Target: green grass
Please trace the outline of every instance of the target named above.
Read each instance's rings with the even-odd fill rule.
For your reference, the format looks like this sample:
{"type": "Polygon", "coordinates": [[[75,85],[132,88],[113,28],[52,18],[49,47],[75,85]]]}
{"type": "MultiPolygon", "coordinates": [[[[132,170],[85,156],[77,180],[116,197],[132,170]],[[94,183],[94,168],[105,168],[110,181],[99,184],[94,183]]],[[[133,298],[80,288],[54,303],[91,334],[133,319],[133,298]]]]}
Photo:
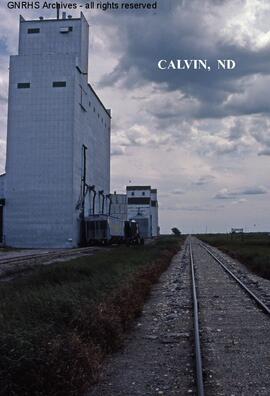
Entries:
{"type": "Polygon", "coordinates": [[[129,327],[135,317],[139,315],[152,283],[156,281],[161,273],[167,266],[173,253],[179,248],[181,239],[173,237],[162,237],[153,244],[137,247],[124,247],[112,248],[108,251],[98,253],[94,256],[82,257],[66,262],[38,268],[25,278],[0,284],[0,395],[78,395],[97,379],[102,361],[106,354],[118,348],[121,344],[123,334],[129,327]]]}
{"type": "Polygon", "coordinates": [[[19,252],[24,250],[25,249],[17,248],[13,248],[5,246],[6,247],[1,247],[0,250],[0,256],[2,251],[4,253],[7,252],[19,252]]]}
{"type": "Polygon", "coordinates": [[[267,279],[270,279],[270,235],[267,233],[249,233],[244,235],[236,234],[233,235],[229,234],[219,234],[199,235],[198,237],[202,240],[220,249],[226,253],[242,262],[250,270],[256,274],[267,279]]]}

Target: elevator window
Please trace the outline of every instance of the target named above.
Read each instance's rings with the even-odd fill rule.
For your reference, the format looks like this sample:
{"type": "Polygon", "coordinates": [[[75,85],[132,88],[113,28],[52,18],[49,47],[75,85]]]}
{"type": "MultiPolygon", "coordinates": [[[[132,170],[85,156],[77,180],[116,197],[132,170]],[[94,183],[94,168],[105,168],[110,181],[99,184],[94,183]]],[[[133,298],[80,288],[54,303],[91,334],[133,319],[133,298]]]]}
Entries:
{"type": "Polygon", "coordinates": [[[27,34],[31,34],[40,33],[40,29],[38,28],[29,28],[27,32],[29,33],[27,34]]]}
{"type": "Polygon", "coordinates": [[[57,81],[53,82],[53,87],[66,87],[66,82],[64,81],[57,81]]]}
{"type": "Polygon", "coordinates": [[[17,86],[17,88],[22,89],[26,88],[30,88],[30,83],[18,83],[17,86]]]}

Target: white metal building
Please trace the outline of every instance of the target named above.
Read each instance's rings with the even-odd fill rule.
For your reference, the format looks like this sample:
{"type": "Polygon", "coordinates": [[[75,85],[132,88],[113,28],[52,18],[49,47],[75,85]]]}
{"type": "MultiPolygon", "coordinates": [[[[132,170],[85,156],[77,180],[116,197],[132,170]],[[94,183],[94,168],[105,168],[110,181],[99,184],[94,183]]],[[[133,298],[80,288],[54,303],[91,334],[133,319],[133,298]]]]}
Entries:
{"type": "Polygon", "coordinates": [[[111,206],[110,215],[117,218],[122,220],[123,222],[128,220],[127,212],[128,207],[127,204],[127,195],[125,194],[117,194],[115,191],[114,194],[111,194],[111,206]]]}
{"type": "MultiPolygon", "coordinates": [[[[92,186],[97,195],[102,191],[106,196],[110,190],[110,111],[106,109],[88,82],[88,49],[89,27],[83,14],[78,18],[65,17],[64,12],[62,19],[43,19],[27,21],[20,17],[19,54],[10,58],[10,75],[9,90],[6,174],[1,178],[4,182],[5,205],[4,210],[4,237],[7,245],[18,247],[66,247],[77,246],[79,242],[79,204],[81,196],[81,181],[85,164],[86,177],[85,181],[92,186]],[[84,146],[87,147],[84,160],[84,146]]],[[[84,210],[93,213],[100,213],[99,203],[101,199],[88,199],[84,210]]]]}
{"type": "Polygon", "coordinates": [[[151,186],[128,186],[126,187],[128,202],[128,219],[135,219],[138,223],[140,227],[140,231],[144,237],[148,238],[151,237],[155,237],[159,235],[158,216],[158,212],[157,189],[151,189],[151,186]]]}

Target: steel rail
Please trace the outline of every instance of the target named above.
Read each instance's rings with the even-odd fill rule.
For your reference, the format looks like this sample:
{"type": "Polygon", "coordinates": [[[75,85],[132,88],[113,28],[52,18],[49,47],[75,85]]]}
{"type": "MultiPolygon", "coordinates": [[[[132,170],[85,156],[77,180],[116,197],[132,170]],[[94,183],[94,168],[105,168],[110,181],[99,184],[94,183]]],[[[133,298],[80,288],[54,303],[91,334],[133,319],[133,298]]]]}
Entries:
{"type": "Polygon", "coordinates": [[[195,347],[196,369],[196,376],[197,390],[198,396],[204,396],[203,370],[201,352],[200,342],[199,323],[198,302],[197,297],[195,277],[194,264],[192,249],[191,240],[189,244],[190,256],[190,263],[192,279],[192,289],[193,299],[194,321],[194,329],[195,347]]]}
{"type": "Polygon", "coordinates": [[[79,248],[63,250],[62,249],[58,251],[52,250],[54,251],[47,251],[42,253],[36,254],[21,255],[9,257],[4,257],[2,259],[0,255],[0,266],[3,265],[17,263],[25,261],[47,258],[51,259],[52,258],[62,257],[67,256],[71,256],[74,254],[94,251],[97,247],[86,247],[84,248],[79,248]]]}
{"type": "Polygon", "coordinates": [[[81,255],[95,252],[99,248],[91,247],[86,247],[84,248],[79,248],[64,250],[43,253],[41,254],[37,254],[21,256],[13,257],[8,259],[4,259],[0,260],[0,282],[16,278],[19,275],[30,270],[34,269],[36,262],[40,265],[44,264],[50,259],[51,263],[55,262],[59,259],[66,259],[71,258],[75,255],[81,254],[81,255]],[[4,271],[1,273],[2,269],[4,271]]]}
{"type": "Polygon", "coordinates": [[[258,305],[262,310],[268,314],[270,314],[270,308],[258,297],[230,270],[222,262],[204,243],[200,243],[200,244],[211,256],[217,263],[221,265],[224,270],[232,277],[233,277],[236,282],[247,292],[249,296],[255,300],[258,305]]]}

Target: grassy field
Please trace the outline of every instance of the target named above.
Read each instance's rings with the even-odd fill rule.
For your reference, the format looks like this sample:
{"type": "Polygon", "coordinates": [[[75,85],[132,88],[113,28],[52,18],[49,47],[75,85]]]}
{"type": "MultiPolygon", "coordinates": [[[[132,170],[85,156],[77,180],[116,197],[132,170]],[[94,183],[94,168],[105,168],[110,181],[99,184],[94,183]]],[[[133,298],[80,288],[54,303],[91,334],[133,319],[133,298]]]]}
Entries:
{"type": "Polygon", "coordinates": [[[256,274],[267,279],[270,279],[270,235],[267,233],[249,233],[244,235],[237,234],[233,235],[229,234],[219,234],[199,235],[198,237],[202,240],[220,249],[226,253],[242,262],[250,270],[256,274]]]}
{"type": "Polygon", "coordinates": [[[124,333],[130,328],[133,320],[140,314],[145,300],[151,289],[151,284],[157,281],[160,275],[167,267],[173,254],[178,250],[183,240],[175,237],[162,237],[153,244],[137,247],[116,247],[104,252],[100,252],[94,256],[83,257],[63,263],[57,263],[47,267],[38,268],[27,277],[0,284],[0,395],[81,395],[89,385],[97,380],[102,362],[106,354],[120,348],[124,333]]]}

